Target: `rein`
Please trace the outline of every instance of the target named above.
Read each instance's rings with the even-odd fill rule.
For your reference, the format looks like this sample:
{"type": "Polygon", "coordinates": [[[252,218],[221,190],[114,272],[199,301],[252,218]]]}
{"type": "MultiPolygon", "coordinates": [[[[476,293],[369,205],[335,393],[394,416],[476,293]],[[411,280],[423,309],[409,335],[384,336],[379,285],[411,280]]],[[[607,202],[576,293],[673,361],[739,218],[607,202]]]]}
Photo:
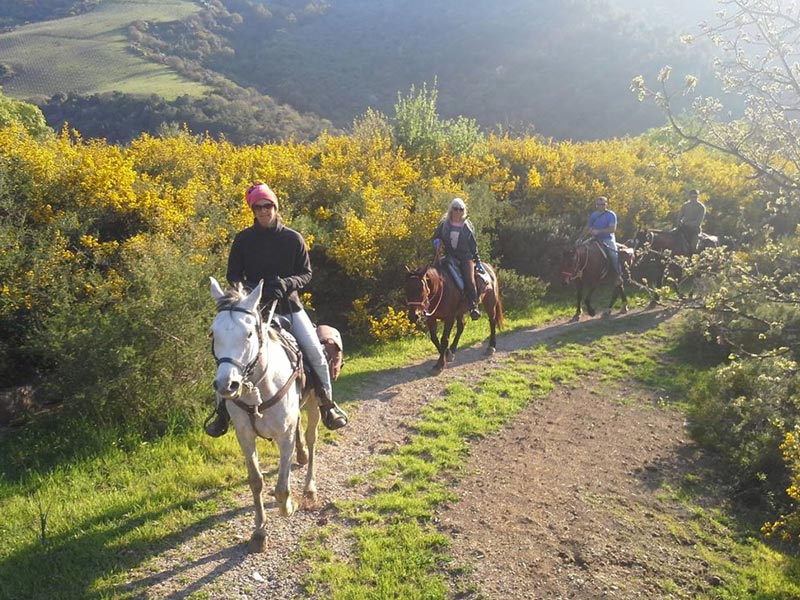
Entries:
{"type": "Polygon", "coordinates": [[[408,301],[407,306],[412,307],[416,307],[420,309],[425,317],[428,318],[432,317],[438,309],[444,297],[444,287],[442,284],[439,290],[439,296],[435,307],[430,312],[428,309],[430,305],[430,290],[427,281],[427,272],[424,276],[412,275],[421,281],[423,289],[422,299],[418,302],[408,301]]]}
{"type": "Polygon", "coordinates": [[[580,245],[575,248],[575,255],[573,267],[571,271],[562,271],[561,275],[566,277],[569,282],[582,278],[583,272],[588,265],[589,257],[588,246],[584,245],[580,245]],[[580,252],[583,248],[584,252],[580,252]]]}

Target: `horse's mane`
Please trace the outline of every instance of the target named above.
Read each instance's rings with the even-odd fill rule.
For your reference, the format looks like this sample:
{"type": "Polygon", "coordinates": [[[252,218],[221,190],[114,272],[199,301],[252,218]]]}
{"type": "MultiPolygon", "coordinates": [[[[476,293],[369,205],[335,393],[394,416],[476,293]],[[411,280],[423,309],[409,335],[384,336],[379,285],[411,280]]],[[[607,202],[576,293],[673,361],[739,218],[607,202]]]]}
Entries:
{"type": "Polygon", "coordinates": [[[223,297],[217,301],[217,310],[220,311],[229,309],[246,297],[248,293],[244,288],[241,283],[237,283],[232,288],[225,290],[223,297]]]}

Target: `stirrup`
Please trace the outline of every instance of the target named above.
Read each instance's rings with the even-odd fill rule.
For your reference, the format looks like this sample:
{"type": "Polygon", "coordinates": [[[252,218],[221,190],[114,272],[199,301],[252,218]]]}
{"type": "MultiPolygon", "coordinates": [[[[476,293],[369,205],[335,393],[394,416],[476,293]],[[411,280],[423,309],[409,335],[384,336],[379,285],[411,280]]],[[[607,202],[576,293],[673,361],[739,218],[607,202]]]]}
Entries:
{"type": "Polygon", "coordinates": [[[470,310],[470,315],[472,319],[472,320],[476,320],[480,319],[481,315],[479,308],[476,306],[470,310]]]}
{"type": "Polygon", "coordinates": [[[229,416],[223,403],[215,406],[214,410],[212,412],[205,420],[203,426],[206,434],[214,438],[220,437],[227,432],[229,423],[229,416]]]}
{"type": "Polygon", "coordinates": [[[347,425],[348,421],[348,415],[339,407],[335,403],[331,402],[331,404],[324,406],[320,406],[321,419],[326,428],[332,431],[339,429],[347,425]]]}

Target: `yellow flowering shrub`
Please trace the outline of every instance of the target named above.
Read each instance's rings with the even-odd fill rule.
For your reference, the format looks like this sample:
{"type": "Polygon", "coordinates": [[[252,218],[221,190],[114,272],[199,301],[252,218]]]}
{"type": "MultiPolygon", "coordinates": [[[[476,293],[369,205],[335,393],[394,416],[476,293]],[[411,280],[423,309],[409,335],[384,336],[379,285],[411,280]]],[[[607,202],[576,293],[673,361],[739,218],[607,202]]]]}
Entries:
{"type": "Polygon", "coordinates": [[[785,542],[800,544],[800,429],[796,428],[793,432],[787,432],[780,447],[785,462],[791,474],[790,485],[785,491],[793,504],[793,510],[774,521],[766,523],[761,529],[767,539],[776,537],[785,542]]]}
{"type": "Polygon", "coordinates": [[[384,315],[380,318],[376,318],[368,314],[370,336],[374,339],[382,342],[400,338],[420,332],[415,325],[411,324],[408,318],[407,312],[400,310],[396,310],[390,305],[384,315]]]}

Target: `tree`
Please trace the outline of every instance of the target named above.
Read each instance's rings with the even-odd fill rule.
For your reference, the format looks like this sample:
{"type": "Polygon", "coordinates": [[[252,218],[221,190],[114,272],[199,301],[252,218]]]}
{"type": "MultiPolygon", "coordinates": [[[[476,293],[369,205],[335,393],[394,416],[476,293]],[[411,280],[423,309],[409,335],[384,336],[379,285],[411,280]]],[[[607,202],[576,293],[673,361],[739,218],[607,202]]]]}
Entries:
{"type": "Polygon", "coordinates": [[[36,138],[40,138],[53,132],[48,126],[42,113],[37,107],[31,104],[11,99],[2,94],[2,88],[0,88],[0,126],[5,127],[12,123],[18,123],[22,125],[36,138]]]}
{"type": "Polygon", "coordinates": [[[689,118],[676,115],[673,108],[677,94],[692,94],[698,79],[692,75],[686,76],[684,89],[669,90],[670,67],[664,67],[658,77],[659,89],[648,88],[642,75],[633,80],[632,87],[640,98],[653,100],[663,111],[685,147],[703,145],[734,157],[750,166],[763,183],[764,189],[777,193],[783,203],[796,210],[800,199],[800,9],[797,5],[775,0],[720,0],[719,24],[702,24],[702,35],[718,47],[719,55],[715,60],[716,74],[726,95],[723,99],[711,97],[696,97],[692,103],[689,118]],[[740,118],[731,119],[730,104],[737,98],[742,100],[744,108],[740,118]]]}
{"type": "Polygon", "coordinates": [[[736,158],[750,168],[759,185],[764,208],[762,221],[750,224],[756,234],[747,248],[730,256],[718,251],[695,259],[688,272],[705,277],[708,293],[693,305],[700,310],[703,333],[740,355],[717,371],[717,385],[698,396],[695,433],[722,452],[738,470],[739,484],[764,489],[761,500],[769,498],[769,491],[787,490],[781,517],[763,528],[768,536],[780,531],[782,539],[800,542],[800,506],[790,504],[798,497],[796,485],[787,487],[790,481],[800,481],[800,464],[794,451],[800,430],[800,276],[800,246],[798,242],[800,207],[800,6],[778,0],[720,0],[719,23],[703,26],[703,36],[715,44],[720,54],[715,61],[716,73],[727,95],[723,99],[695,97],[687,114],[677,116],[673,107],[677,94],[693,94],[697,78],[687,75],[683,90],[669,89],[670,67],[661,70],[656,90],[647,86],[642,76],[633,79],[632,88],[642,100],[649,99],[662,109],[677,140],[677,150],[703,145],[736,158]],[[736,97],[743,102],[743,113],[734,120],[726,109],[736,97]],[[781,467],[780,441],[786,468],[781,467]],[[749,448],[745,454],[736,448],[749,448]]]}

